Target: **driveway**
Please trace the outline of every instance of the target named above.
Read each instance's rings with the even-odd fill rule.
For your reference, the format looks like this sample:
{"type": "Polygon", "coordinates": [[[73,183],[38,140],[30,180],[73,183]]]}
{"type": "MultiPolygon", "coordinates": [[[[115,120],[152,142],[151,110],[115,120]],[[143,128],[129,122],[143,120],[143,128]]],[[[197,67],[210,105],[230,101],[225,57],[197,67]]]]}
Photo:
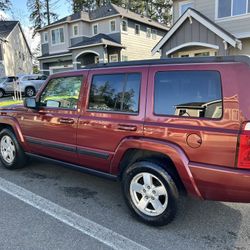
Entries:
{"type": "Polygon", "coordinates": [[[131,217],[122,198],[120,184],[107,180],[43,162],[32,160],[25,169],[14,171],[9,171],[0,166],[0,209],[1,213],[0,220],[0,235],[1,249],[127,249],[239,249],[249,249],[250,241],[250,205],[216,202],[205,202],[184,198],[180,204],[181,208],[175,221],[169,225],[161,228],[153,228],[140,223],[131,217]]]}

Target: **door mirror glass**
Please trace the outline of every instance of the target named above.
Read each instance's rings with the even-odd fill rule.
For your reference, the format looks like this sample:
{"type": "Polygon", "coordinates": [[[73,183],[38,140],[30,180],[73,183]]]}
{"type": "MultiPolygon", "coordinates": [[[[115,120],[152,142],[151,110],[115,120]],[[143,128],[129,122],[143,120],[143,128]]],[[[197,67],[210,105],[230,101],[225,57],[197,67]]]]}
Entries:
{"type": "Polygon", "coordinates": [[[36,99],[34,98],[25,98],[24,101],[24,106],[31,109],[36,109],[37,107],[36,99]]]}

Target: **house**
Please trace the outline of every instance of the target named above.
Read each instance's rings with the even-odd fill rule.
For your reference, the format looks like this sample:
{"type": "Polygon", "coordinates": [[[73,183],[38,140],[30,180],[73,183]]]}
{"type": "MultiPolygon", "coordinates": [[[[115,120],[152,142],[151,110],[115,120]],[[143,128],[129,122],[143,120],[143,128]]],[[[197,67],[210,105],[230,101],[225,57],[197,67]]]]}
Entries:
{"type": "Polygon", "coordinates": [[[246,0],[211,0],[207,1],[203,0],[173,0],[173,19],[174,23],[169,31],[156,45],[152,51],[153,55],[160,53],[162,58],[173,57],[209,56],[219,55],[217,56],[245,54],[250,55],[250,1],[246,0]]]}
{"type": "Polygon", "coordinates": [[[19,74],[26,73],[32,73],[33,68],[32,59],[32,54],[23,31],[19,22],[20,21],[0,21],[0,76],[15,76],[19,74]]]}
{"type": "MultiPolygon", "coordinates": [[[[52,73],[80,68],[89,64],[114,62],[121,61],[145,59],[152,58],[151,49],[165,34],[168,29],[165,25],[161,24],[141,15],[136,14],[128,10],[113,4],[108,4],[93,11],[88,12],[82,11],[66,17],[55,22],[39,30],[41,37],[41,48],[42,54],[39,58],[41,71],[45,73],[52,73]]],[[[159,55],[155,55],[153,58],[159,58],[159,55]]]]}

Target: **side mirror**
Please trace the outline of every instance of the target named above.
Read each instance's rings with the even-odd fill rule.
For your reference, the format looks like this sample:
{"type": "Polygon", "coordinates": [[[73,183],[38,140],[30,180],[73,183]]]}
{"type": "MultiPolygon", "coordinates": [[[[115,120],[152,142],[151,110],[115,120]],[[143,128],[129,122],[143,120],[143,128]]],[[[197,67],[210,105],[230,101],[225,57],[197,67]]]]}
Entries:
{"type": "Polygon", "coordinates": [[[37,109],[37,103],[35,98],[25,98],[24,101],[24,106],[30,109],[37,109]]]}

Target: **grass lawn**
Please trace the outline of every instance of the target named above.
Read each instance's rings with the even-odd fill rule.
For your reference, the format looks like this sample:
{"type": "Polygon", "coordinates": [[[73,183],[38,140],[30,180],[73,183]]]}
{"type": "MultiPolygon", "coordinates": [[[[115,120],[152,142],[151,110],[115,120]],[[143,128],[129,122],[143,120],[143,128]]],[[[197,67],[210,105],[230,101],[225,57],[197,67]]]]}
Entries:
{"type": "Polygon", "coordinates": [[[0,101],[0,107],[8,106],[11,105],[15,104],[19,104],[23,103],[23,101],[19,101],[10,100],[6,101],[0,101]]]}

